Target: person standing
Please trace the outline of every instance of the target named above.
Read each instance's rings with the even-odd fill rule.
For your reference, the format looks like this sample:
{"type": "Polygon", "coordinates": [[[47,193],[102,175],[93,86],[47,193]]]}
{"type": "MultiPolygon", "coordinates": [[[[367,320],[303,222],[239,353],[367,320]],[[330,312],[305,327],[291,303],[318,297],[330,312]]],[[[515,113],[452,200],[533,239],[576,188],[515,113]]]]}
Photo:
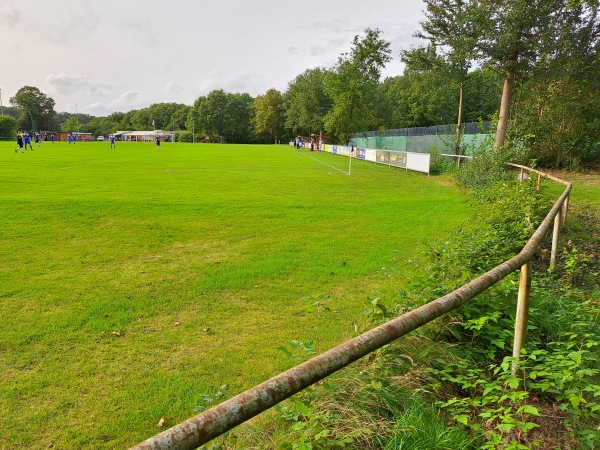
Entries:
{"type": "Polygon", "coordinates": [[[77,138],[77,134],[73,133],[72,136],[73,145],[74,144],[76,144],[77,138]]]}
{"type": "Polygon", "coordinates": [[[41,134],[39,131],[35,133],[35,137],[36,147],[39,147],[41,143],[41,134]]]}
{"type": "Polygon", "coordinates": [[[27,148],[27,146],[28,144],[30,148],[33,152],[33,148],[31,143],[31,139],[29,134],[27,130],[25,130],[25,132],[23,136],[25,149],[27,148]]]}
{"type": "Polygon", "coordinates": [[[55,135],[53,134],[51,134],[50,139],[51,139],[51,143],[54,144],[55,140],[55,135]]]}
{"type": "Polygon", "coordinates": [[[109,134],[110,148],[116,148],[115,140],[115,136],[111,134],[110,136],[109,134]]]}
{"type": "Polygon", "coordinates": [[[160,138],[157,134],[156,139],[157,150],[160,150],[160,138]]]}
{"type": "Polygon", "coordinates": [[[19,147],[15,148],[15,153],[19,150],[17,149],[21,149],[22,153],[24,153],[24,143],[23,136],[21,131],[20,130],[17,134],[17,142],[18,146],[19,147]]]}
{"type": "Polygon", "coordinates": [[[67,137],[68,143],[69,144],[71,144],[71,139],[72,141],[71,137],[71,133],[68,133],[67,137]]]}

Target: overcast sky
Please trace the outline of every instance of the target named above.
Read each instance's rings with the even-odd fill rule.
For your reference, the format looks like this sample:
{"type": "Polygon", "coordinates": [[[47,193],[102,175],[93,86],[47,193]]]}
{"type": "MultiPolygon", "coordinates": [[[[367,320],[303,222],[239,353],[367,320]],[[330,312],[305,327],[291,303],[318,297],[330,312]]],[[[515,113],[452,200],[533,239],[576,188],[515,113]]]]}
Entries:
{"type": "Polygon", "coordinates": [[[2,104],[8,107],[10,98],[23,86],[34,86],[56,101],[56,112],[85,113],[102,117],[113,112],[144,108],[154,103],[173,102],[191,105],[199,97],[219,88],[231,93],[248,93],[254,97],[263,94],[271,87],[285,92],[289,82],[308,68],[332,68],[341,54],[350,50],[352,39],[366,28],[380,28],[383,39],[391,43],[393,60],[384,71],[385,76],[401,75],[403,67],[399,60],[400,51],[420,42],[412,37],[423,17],[424,4],[419,0],[88,0],[0,0],[1,59],[0,82],[2,104]]]}

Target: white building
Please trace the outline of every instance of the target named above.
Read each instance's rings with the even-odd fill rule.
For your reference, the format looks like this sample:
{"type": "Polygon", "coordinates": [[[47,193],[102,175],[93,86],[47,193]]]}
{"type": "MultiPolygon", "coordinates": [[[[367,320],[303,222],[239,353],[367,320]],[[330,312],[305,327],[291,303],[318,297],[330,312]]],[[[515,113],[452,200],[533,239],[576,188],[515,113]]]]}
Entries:
{"type": "Polygon", "coordinates": [[[157,135],[162,142],[168,141],[169,142],[173,142],[173,133],[169,131],[157,130],[153,131],[118,131],[113,134],[116,140],[126,141],[133,142],[155,142],[157,135]]]}

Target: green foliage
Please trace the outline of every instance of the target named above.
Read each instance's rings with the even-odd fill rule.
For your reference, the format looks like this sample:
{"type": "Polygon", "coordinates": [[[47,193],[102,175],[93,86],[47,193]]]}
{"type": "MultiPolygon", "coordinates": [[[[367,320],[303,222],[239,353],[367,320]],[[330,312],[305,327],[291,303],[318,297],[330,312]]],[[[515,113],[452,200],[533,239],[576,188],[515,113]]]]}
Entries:
{"type": "Polygon", "coordinates": [[[345,144],[356,133],[367,131],[376,122],[373,112],[374,93],[379,80],[381,71],[387,62],[391,60],[390,43],[380,38],[381,30],[365,29],[365,37],[355,36],[350,52],[339,57],[335,68],[326,74],[325,87],[328,96],[332,99],[333,105],[325,117],[324,122],[328,133],[337,138],[338,142],[345,144]]]}
{"type": "MultiPolygon", "coordinates": [[[[550,397],[565,414],[564,425],[573,430],[583,448],[594,448],[594,443],[600,439],[600,430],[593,429],[600,419],[600,400],[599,367],[600,357],[598,335],[589,333],[589,322],[574,322],[572,331],[543,347],[528,352],[524,350],[520,358],[505,357],[502,363],[489,365],[486,369],[480,369],[468,361],[451,362],[440,359],[431,371],[440,380],[429,387],[440,393],[444,384],[451,384],[461,397],[453,397],[439,403],[457,422],[469,427],[479,434],[484,434],[489,441],[483,448],[494,448],[504,442],[510,442],[513,448],[526,448],[520,444],[536,445],[528,436],[528,431],[539,426],[531,417],[541,415],[536,405],[535,397],[550,397]],[[525,390],[519,390],[523,383],[523,378],[510,372],[513,365],[525,374],[525,390]]],[[[581,318],[596,320],[600,309],[587,303],[580,310],[581,318]]]]}
{"type": "Polygon", "coordinates": [[[297,76],[293,81],[289,83],[288,89],[284,95],[285,99],[285,126],[290,130],[292,135],[308,135],[322,131],[324,127],[324,118],[331,106],[331,99],[326,95],[325,88],[325,77],[326,71],[317,67],[316,69],[308,69],[303,73],[297,76]]]}
{"type": "Polygon", "coordinates": [[[181,123],[185,116],[185,126],[188,131],[194,131],[197,136],[210,136],[214,142],[222,142],[245,143],[250,142],[251,118],[250,107],[253,99],[247,94],[233,94],[227,93],[222,90],[213,90],[206,96],[197,98],[192,107],[185,110],[180,109],[173,113],[172,119],[181,123]]]}
{"type": "MultiPolygon", "coordinates": [[[[481,448],[494,449],[501,444],[508,444],[507,448],[515,449],[530,448],[521,444],[536,444],[528,438],[528,431],[540,426],[530,419],[540,415],[539,409],[526,403],[529,395],[526,391],[517,390],[521,380],[510,372],[512,358],[505,358],[501,365],[488,367],[490,372],[477,368],[467,361],[449,362],[442,360],[437,361],[439,368],[431,369],[433,374],[443,383],[451,385],[460,390],[463,395],[438,402],[439,406],[448,412],[455,421],[473,430],[476,434],[484,436],[487,441],[481,448]]],[[[442,384],[434,384],[431,389],[440,390],[442,384]]]]}
{"type": "MultiPolygon", "coordinates": [[[[437,393],[443,397],[453,391],[438,404],[457,422],[486,437],[487,443],[481,448],[534,448],[539,444],[531,430],[538,427],[539,404],[555,402],[563,414],[565,430],[571,429],[583,448],[593,448],[600,437],[599,430],[595,429],[600,413],[600,379],[599,358],[600,312],[597,302],[582,301],[582,293],[578,288],[587,278],[596,279],[599,270],[592,265],[593,257],[570,242],[563,253],[560,274],[546,275],[536,273],[529,320],[528,346],[518,360],[509,356],[512,343],[517,285],[513,274],[466,304],[452,316],[437,335],[443,335],[461,349],[460,359],[438,359],[431,372],[435,379],[425,390],[437,393]],[[526,377],[512,375],[512,364],[526,377]]],[[[536,190],[532,180],[510,185],[502,183],[489,190],[497,176],[493,176],[476,191],[478,199],[484,198],[491,204],[472,227],[455,234],[443,244],[431,246],[431,265],[426,265],[411,287],[408,298],[431,298],[439,296],[518,252],[548,209],[548,204],[536,190]]]]}
{"type": "Polygon", "coordinates": [[[17,132],[17,121],[12,117],[8,115],[0,115],[0,137],[5,138],[11,138],[11,139],[15,137],[17,132]]]}
{"type": "Polygon", "coordinates": [[[177,139],[176,137],[177,142],[188,143],[192,143],[193,141],[194,136],[192,132],[190,131],[183,131],[178,133],[177,134],[177,139]]]}
{"type": "Polygon", "coordinates": [[[198,413],[202,412],[219,403],[225,400],[225,394],[229,387],[228,385],[224,384],[217,388],[211,387],[204,392],[200,394],[200,404],[193,409],[198,413]]]}
{"type": "Polygon", "coordinates": [[[315,411],[301,401],[297,401],[287,406],[276,406],[275,408],[282,418],[286,420],[291,424],[289,441],[280,445],[281,449],[313,450],[320,449],[343,448],[351,447],[355,443],[356,439],[374,434],[369,428],[355,429],[343,435],[337,435],[333,434],[331,429],[340,423],[342,419],[340,415],[330,411],[321,412],[315,411]]]}
{"type": "Polygon", "coordinates": [[[481,198],[485,198],[488,193],[492,193],[497,185],[510,179],[515,179],[517,176],[506,170],[506,162],[513,161],[513,156],[510,151],[496,152],[489,147],[484,145],[468,153],[474,158],[461,162],[461,170],[457,171],[457,181],[463,187],[473,189],[475,195],[481,198]]]}
{"type": "Polygon", "coordinates": [[[289,359],[294,361],[297,363],[303,362],[309,359],[317,354],[316,349],[316,344],[311,341],[304,342],[297,340],[292,340],[290,342],[291,350],[283,346],[277,347],[277,349],[286,355],[289,359]]]}
{"type": "MultiPolygon", "coordinates": [[[[446,241],[430,243],[426,263],[409,264],[410,277],[406,276],[408,297],[419,303],[437,298],[450,292],[472,279],[515,255],[527,241],[547,211],[548,204],[536,190],[533,181],[526,181],[522,183],[505,183],[497,185],[495,190],[482,190],[479,197],[486,197],[490,203],[479,204],[479,211],[472,221],[450,235],[446,241]]],[[[513,320],[506,313],[505,300],[514,296],[516,287],[512,277],[509,277],[464,306],[461,313],[466,320],[485,320],[487,325],[495,324],[499,327],[505,326],[504,320],[513,320]],[[485,307],[487,312],[481,319],[481,307],[485,307]]],[[[469,328],[472,338],[481,339],[482,328],[475,322],[469,328]]],[[[487,342],[495,342],[495,346],[499,345],[498,339],[491,339],[487,342]]]]}
{"type": "Polygon", "coordinates": [[[18,121],[19,128],[30,130],[52,130],[57,128],[56,117],[56,113],[54,109],[55,104],[54,100],[43,93],[37,87],[27,86],[23,86],[14,96],[9,99],[11,103],[19,108],[20,114],[18,121]]]}
{"type": "Polygon", "coordinates": [[[404,409],[393,418],[394,428],[389,435],[380,436],[379,440],[384,450],[463,450],[479,448],[480,437],[469,434],[467,430],[454,426],[449,427],[446,418],[439,414],[438,407],[414,395],[404,401],[404,409]]]}
{"type": "Polygon", "coordinates": [[[425,353],[434,347],[417,340],[414,347],[404,348],[389,346],[335,375],[315,387],[307,389],[296,395],[289,401],[277,408],[278,415],[288,423],[284,434],[271,447],[288,449],[303,448],[321,449],[342,448],[362,449],[367,448],[402,449],[473,449],[479,439],[456,427],[449,428],[447,422],[430,400],[424,399],[405,384],[405,377],[409,380],[412,360],[407,354],[416,355],[415,349],[425,353]]]}
{"type": "Polygon", "coordinates": [[[66,132],[77,132],[79,127],[78,128],[78,123],[76,117],[72,114],[61,126],[61,131],[66,132]]]}
{"type": "Polygon", "coordinates": [[[428,71],[415,73],[407,69],[402,76],[388,78],[377,88],[381,93],[381,104],[379,108],[383,123],[388,128],[397,128],[417,126],[429,126],[441,123],[455,122],[456,118],[456,106],[458,101],[452,81],[442,76],[441,73],[428,71]]]}
{"type": "Polygon", "coordinates": [[[284,121],[284,100],[282,94],[278,91],[274,89],[269,89],[265,95],[256,97],[252,103],[252,107],[254,111],[254,115],[252,121],[255,133],[259,135],[264,134],[270,135],[276,144],[277,144],[283,129],[284,121]]]}

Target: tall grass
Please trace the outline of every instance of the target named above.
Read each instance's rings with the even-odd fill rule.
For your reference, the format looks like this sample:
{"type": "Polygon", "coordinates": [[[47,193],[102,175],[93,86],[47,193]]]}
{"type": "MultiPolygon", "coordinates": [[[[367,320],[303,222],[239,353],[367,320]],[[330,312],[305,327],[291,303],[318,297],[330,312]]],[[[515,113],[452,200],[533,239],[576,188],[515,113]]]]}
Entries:
{"type": "Polygon", "coordinates": [[[119,143],[112,151],[107,143],[49,144],[16,155],[11,143],[0,143],[0,316],[0,448],[119,448],[129,446],[159,431],[155,425],[164,417],[166,427],[192,416],[205,391],[226,383],[232,395],[280,372],[291,364],[276,348],[292,339],[314,340],[317,328],[321,351],[347,339],[366,299],[374,292],[397,289],[401,282],[383,269],[417,257],[421,243],[441,236],[464,219],[467,212],[466,200],[454,190],[424,176],[359,161],[353,162],[352,176],[343,175],[348,160],[329,154],[298,152],[286,146],[256,146],[164,144],[158,152],[153,144],[119,143]],[[331,311],[320,317],[310,305],[319,298],[331,311]]]}

